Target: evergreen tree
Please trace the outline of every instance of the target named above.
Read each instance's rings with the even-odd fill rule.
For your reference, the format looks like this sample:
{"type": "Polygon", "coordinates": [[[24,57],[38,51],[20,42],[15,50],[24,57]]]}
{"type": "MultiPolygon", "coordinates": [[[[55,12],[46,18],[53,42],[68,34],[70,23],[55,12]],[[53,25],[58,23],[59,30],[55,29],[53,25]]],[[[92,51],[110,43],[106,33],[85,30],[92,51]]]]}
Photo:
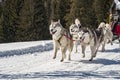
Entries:
{"type": "Polygon", "coordinates": [[[74,23],[74,22],[77,17],[80,21],[83,27],[93,27],[94,29],[94,27],[96,23],[95,24],[95,19],[96,19],[94,15],[94,10],[92,8],[93,2],[90,0],[85,1],[83,0],[71,0],[70,4],[71,2],[70,7],[70,14],[69,12],[66,16],[67,24],[67,26],[72,25],[70,24],[74,23]]]}
{"type": "Polygon", "coordinates": [[[69,27],[73,22],[74,24],[75,19],[80,17],[80,11],[79,0],[70,0],[69,4],[70,2],[70,9],[68,11],[70,12],[66,14],[68,15],[65,16],[65,18],[67,22],[66,24],[69,29],[69,27]]]}
{"type": "Polygon", "coordinates": [[[33,0],[23,0],[23,3],[21,3],[22,5],[22,7],[19,13],[19,21],[20,25],[17,27],[16,36],[16,40],[19,41],[26,41],[33,40],[35,39],[31,36],[34,34],[33,31],[33,26],[34,28],[33,23],[33,14],[34,16],[33,11],[34,11],[33,4],[33,0]]]}
{"type": "Polygon", "coordinates": [[[75,18],[79,18],[80,21],[82,25],[82,27],[85,27],[96,28],[99,23],[103,21],[106,22],[108,22],[109,14],[109,10],[113,0],[85,0],[87,1],[83,0],[2,0],[2,5],[0,5],[0,42],[4,41],[5,42],[22,41],[37,40],[50,39],[49,28],[50,20],[53,19],[57,20],[59,19],[61,20],[61,24],[67,28],[73,23],[74,23],[75,18]]]}
{"type": "Polygon", "coordinates": [[[45,3],[46,16],[46,18],[49,25],[51,20],[50,14],[51,16],[51,7],[50,9],[51,4],[51,0],[45,0],[44,4],[45,3]]]}
{"type": "Polygon", "coordinates": [[[61,20],[61,24],[65,27],[68,28],[67,24],[66,26],[66,22],[67,22],[65,18],[66,18],[66,16],[70,11],[70,7],[69,3],[70,5],[70,0],[60,0],[60,5],[59,3],[60,7],[60,10],[59,15],[60,13],[60,18],[59,19],[61,20]]]}
{"type": "Polygon", "coordinates": [[[2,22],[1,20],[3,31],[4,41],[7,42],[15,41],[15,32],[16,28],[15,30],[16,27],[14,25],[17,17],[16,13],[15,4],[17,1],[18,0],[6,0],[8,1],[4,1],[2,6],[3,10],[2,8],[3,11],[2,16],[2,22]]]}
{"type": "Polygon", "coordinates": [[[35,30],[34,28],[34,33],[37,33],[32,37],[36,37],[37,40],[49,39],[50,35],[49,33],[49,29],[47,17],[46,15],[45,4],[44,5],[45,1],[43,0],[34,0],[35,4],[34,5],[34,26],[35,30]]]}
{"type": "Polygon", "coordinates": [[[0,2],[0,42],[3,42],[4,38],[3,35],[2,22],[3,15],[2,14],[2,2],[0,2]]]}
{"type": "Polygon", "coordinates": [[[111,0],[95,0],[94,3],[94,7],[95,13],[97,17],[97,23],[99,24],[101,22],[108,22],[109,12],[109,11],[111,4],[109,3],[112,3],[111,0]]]}

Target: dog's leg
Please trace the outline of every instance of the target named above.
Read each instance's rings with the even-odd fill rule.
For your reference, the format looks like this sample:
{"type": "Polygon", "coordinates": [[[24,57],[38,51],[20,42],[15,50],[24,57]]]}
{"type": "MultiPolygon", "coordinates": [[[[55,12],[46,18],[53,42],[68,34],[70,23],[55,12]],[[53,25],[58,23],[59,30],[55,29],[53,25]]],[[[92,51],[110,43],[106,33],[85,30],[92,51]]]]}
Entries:
{"type": "Polygon", "coordinates": [[[91,52],[91,59],[90,57],[89,61],[92,61],[95,56],[96,58],[96,54],[97,52],[95,46],[90,46],[91,52]]]}
{"type": "Polygon", "coordinates": [[[109,39],[107,43],[108,45],[110,43],[112,46],[113,44],[112,40],[109,39]]]}
{"type": "Polygon", "coordinates": [[[100,51],[104,52],[105,50],[105,42],[106,44],[105,40],[102,45],[102,50],[100,51]]]}
{"type": "Polygon", "coordinates": [[[85,45],[81,45],[83,57],[82,55],[83,59],[85,56],[85,52],[86,46],[85,45]]]}
{"type": "Polygon", "coordinates": [[[70,43],[68,44],[68,48],[69,54],[68,59],[70,62],[71,58],[71,53],[73,49],[73,42],[71,40],[70,43]]]}
{"type": "Polygon", "coordinates": [[[57,52],[57,48],[55,48],[54,53],[53,59],[57,58],[56,57],[57,52]]]}
{"type": "Polygon", "coordinates": [[[112,46],[113,44],[112,39],[110,42],[112,46]]]}
{"type": "Polygon", "coordinates": [[[113,41],[112,43],[113,38],[113,34],[110,30],[110,37],[109,38],[111,45],[113,45],[113,41]]]}
{"type": "Polygon", "coordinates": [[[69,41],[68,48],[69,53],[68,58],[69,62],[71,59],[71,53],[73,49],[73,41],[69,41]]]}
{"type": "Polygon", "coordinates": [[[56,41],[54,41],[54,54],[53,59],[55,59],[57,54],[58,46],[57,48],[58,45],[56,41]]]}
{"type": "Polygon", "coordinates": [[[76,41],[74,42],[75,48],[75,53],[77,53],[77,51],[78,41],[76,41]]]}
{"type": "Polygon", "coordinates": [[[71,59],[71,52],[69,52],[68,60],[70,61],[71,59]]]}
{"type": "Polygon", "coordinates": [[[63,62],[66,56],[66,53],[65,55],[67,48],[65,47],[61,47],[62,55],[62,59],[59,61],[63,62]]]}
{"type": "Polygon", "coordinates": [[[109,40],[111,44],[112,45],[113,45],[112,38],[113,40],[113,35],[112,35],[109,40]]]}

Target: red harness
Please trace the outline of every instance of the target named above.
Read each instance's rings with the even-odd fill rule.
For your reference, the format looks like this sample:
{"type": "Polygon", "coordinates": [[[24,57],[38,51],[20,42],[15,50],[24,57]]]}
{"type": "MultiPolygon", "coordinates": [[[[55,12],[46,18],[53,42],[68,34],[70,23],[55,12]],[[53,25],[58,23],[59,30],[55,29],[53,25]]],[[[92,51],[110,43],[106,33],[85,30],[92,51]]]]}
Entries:
{"type": "MultiPolygon", "coordinates": [[[[74,40],[70,37],[67,35],[63,34],[63,36],[64,36],[68,39],[72,41],[76,41],[74,40]]],[[[52,33],[49,34],[54,35],[52,33]]]]}
{"type": "Polygon", "coordinates": [[[74,40],[70,37],[67,35],[63,34],[64,36],[70,40],[74,41],[76,40],[74,40]]]}

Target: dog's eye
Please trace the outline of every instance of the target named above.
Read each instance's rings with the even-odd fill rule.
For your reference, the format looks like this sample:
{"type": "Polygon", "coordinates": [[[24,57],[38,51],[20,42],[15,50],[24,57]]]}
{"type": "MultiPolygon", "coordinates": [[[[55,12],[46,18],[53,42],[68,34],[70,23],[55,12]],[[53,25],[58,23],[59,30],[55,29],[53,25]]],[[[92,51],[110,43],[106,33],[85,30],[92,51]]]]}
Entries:
{"type": "Polygon", "coordinates": [[[70,30],[73,32],[73,29],[70,30]]]}
{"type": "Polygon", "coordinates": [[[56,25],[53,25],[54,28],[56,28],[56,25]]]}

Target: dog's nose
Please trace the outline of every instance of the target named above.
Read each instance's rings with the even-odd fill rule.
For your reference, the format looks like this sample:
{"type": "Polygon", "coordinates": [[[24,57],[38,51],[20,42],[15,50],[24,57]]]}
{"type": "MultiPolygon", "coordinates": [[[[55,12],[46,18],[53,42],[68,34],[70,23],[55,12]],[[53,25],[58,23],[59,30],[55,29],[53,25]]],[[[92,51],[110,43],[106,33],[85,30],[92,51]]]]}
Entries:
{"type": "Polygon", "coordinates": [[[51,29],[51,32],[53,32],[53,29],[51,29]]]}
{"type": "Polygon", "coordinates": [[[82,37],[79,38],[82,39],[82,37]]]}

